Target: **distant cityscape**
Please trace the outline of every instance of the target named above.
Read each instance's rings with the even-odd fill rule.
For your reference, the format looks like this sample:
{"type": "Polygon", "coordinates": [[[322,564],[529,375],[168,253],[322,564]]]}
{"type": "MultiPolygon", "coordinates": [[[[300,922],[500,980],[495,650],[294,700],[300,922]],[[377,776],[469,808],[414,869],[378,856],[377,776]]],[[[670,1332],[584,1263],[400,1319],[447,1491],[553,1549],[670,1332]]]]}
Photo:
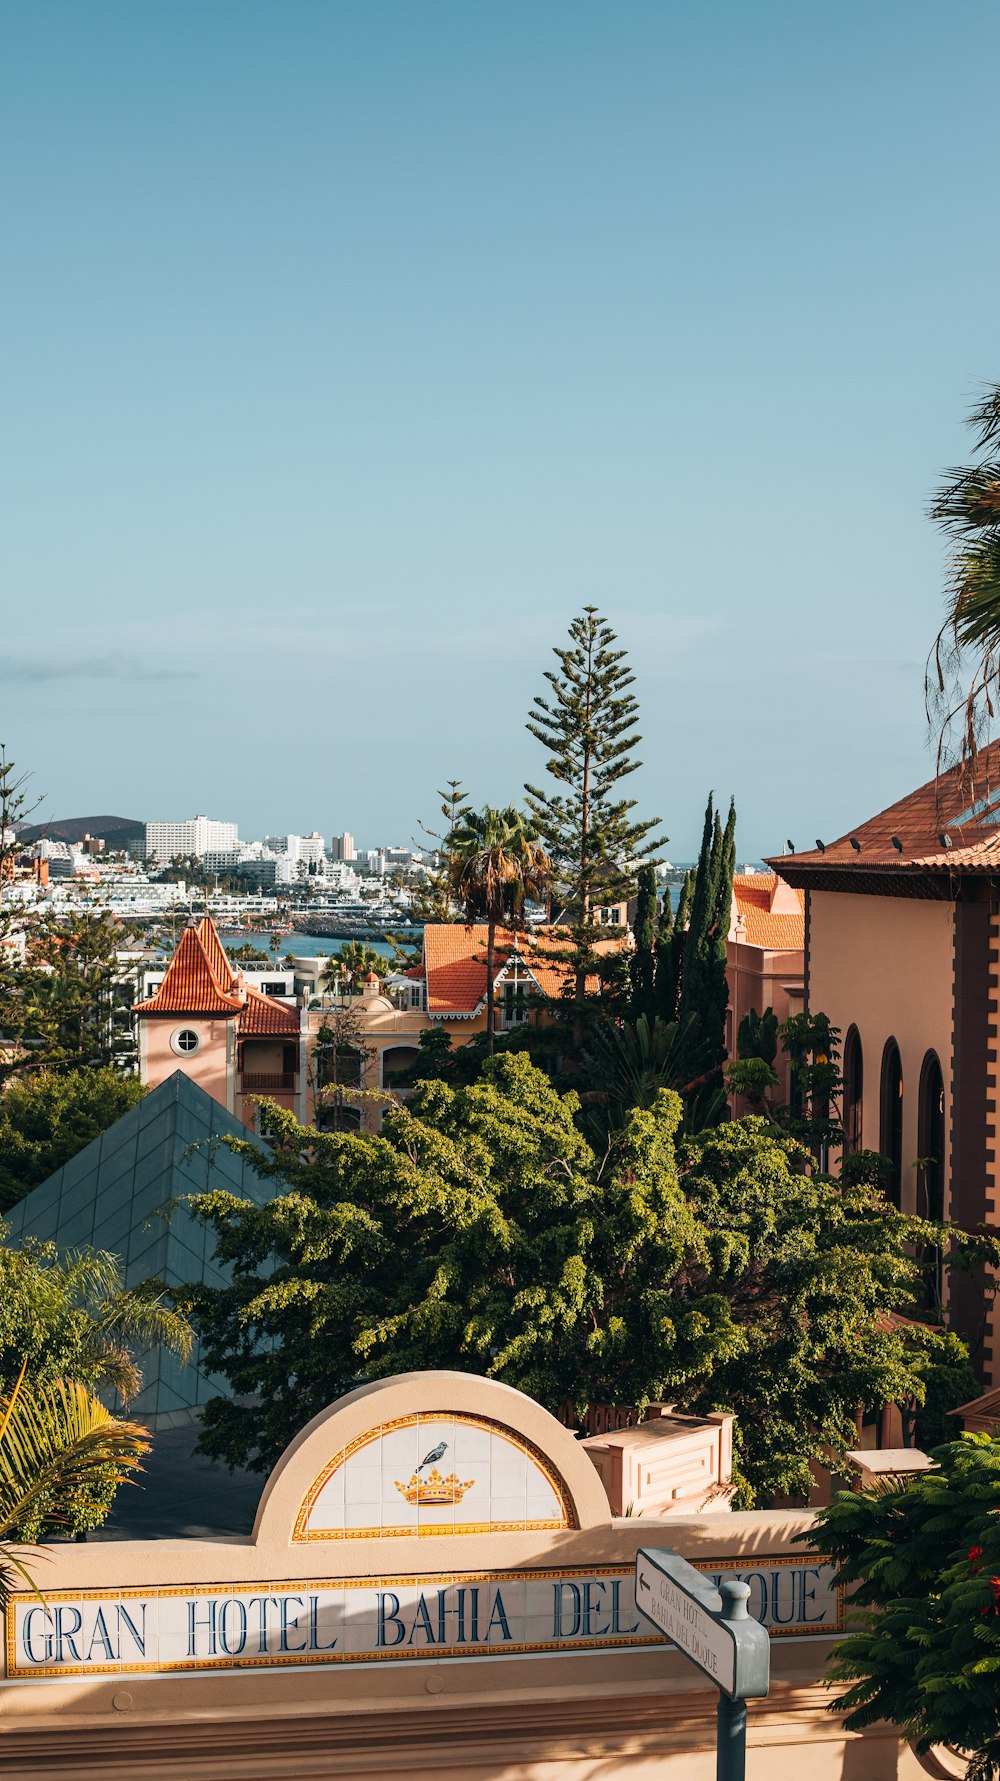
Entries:
{"type": "Polygon", "coordinates": [[[270,834],[253,840],[240,839],[237,823],[200,814],[183,821],[132,822],[116,817],[57,822],[23,829],[18,857],[20,871],[9,893],[25,902],[48,905],[54,912],[70,907],[99,908],[120,919],[141,920],[168,916],[196,904],[224,923],[259,921],[295,911],[336,919],[350,931],[407,922],[414,891],[436,867],[437,854],[401,844],[358,849],[351,833],[270,834]]]}
{"type": "MultiPolygon", "coordinates": [[[[265,927],[335,938],[370,938],[418,923],[420,894],[442,863],[438,851],[395,842],[359,849],[350,831],[268,834],[256,839],[240,839],[237,822],[199,814],[181,821],[133,821],[114,816],[65,820],[27,826],[18,833],[17,873],[7,892],[9,898],[56,915],[76,911],[104,912],[122,921],[153,922],[193,912],[208,912],[222,928],[265,927]]],[[[662,882],[669,884],[683,874],[666,860],[657,869],[662,882]]]]}

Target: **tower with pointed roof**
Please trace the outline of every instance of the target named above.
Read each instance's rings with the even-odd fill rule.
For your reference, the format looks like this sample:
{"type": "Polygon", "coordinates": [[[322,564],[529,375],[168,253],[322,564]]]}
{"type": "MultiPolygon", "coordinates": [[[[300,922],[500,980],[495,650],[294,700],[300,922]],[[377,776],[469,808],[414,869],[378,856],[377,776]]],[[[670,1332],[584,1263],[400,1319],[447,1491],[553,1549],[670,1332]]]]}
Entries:
{"type": "Polygon", "coordinates": [[[135,1005],[141,1079],[154,1087],[179,1069],[246,1125],[254,1124],[254,1095],[264,1095],[302,1116],[304,1108],[299,1010],[285,1001],[266,996],[244,983],[229,961],[213,921],[208,915],[187,925],[156,993],[135,1005]]]}

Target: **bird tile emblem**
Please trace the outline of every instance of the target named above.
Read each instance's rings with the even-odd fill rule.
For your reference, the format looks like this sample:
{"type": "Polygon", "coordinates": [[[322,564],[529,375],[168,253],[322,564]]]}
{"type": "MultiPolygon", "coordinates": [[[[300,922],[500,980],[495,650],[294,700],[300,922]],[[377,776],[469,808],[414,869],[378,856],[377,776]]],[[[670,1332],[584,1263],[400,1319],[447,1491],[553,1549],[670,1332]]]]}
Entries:
{"type": "Polygon", "coordinates": [[[454,1471],[447,1477],[442,1476],[436,1463],[443,1458],[448,1448],[448,1442],[442,1439],[425,1455],[406,1485],[396,1479],[396,1489],[412,1504],[423,1504],[429,1506],[447,1506],[461,1501],[466,1491],[473,1487],[476,1479],[460,1480],[454,1471]]]}

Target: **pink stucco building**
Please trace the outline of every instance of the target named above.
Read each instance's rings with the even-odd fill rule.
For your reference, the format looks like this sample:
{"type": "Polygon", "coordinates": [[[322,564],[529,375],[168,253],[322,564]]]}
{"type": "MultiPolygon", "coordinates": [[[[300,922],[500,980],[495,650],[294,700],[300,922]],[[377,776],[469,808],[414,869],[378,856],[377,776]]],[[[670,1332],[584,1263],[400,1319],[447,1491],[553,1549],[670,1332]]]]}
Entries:
{"type": "MultiPolygon", "coordinates": [[[[751,1010],[759,1015],[771,1008],[780,1024],[804,1009],[804,895],[774,872],[736,874],[734,878],[731,922],[727,943],[727,982],[729,997],[725,1046],[730,1057],[736,1056],[736,1040],[741,1022],[751,1010]]],[[[780,1047],[774,1064],[778,1075],[777,1100],[787,1103],[790,1097],[789,1064],[780,1047]]],[[[732,1111],[738,1115],[747,1109],[734,1103],[732,1111]]]]}
{"type": "MultiPolygon", "coordinates": [[[[887,1159],[886,1190],[902,1210],[949,1220],[971,1232],[997,1228],[1000,1197],[996,1138],[998,963],[1000,951],[1000,747],[997,741],[981,753],[971,775],[955,767],[823,847],[774,860],[785,879],[805,895],[805,993],[810,1010],[826,1013],[842,1033],[846,1148],[877,1150],[887,1159]]],[[[992,1293],[975,1274],[960,1274],[940,1282],[951,1319],[969,1338],[986,1383],[1000,1383],[1000,1326],[992,1293]]]]}
{"type": "Polygon", "coordinates": [[[304,1115],[301,1021],[299,1011],[286,1002],[263,995],[246,984],[230,964],[212,920],[207,916],[186,927],[161,984],[153,995],[135,1006],[140,1077],[154,1087],[180,1068],[218,1102],[249,1125],[253,1121],[251,1095],[265,1095],[291,1110],[304,1115]]]}

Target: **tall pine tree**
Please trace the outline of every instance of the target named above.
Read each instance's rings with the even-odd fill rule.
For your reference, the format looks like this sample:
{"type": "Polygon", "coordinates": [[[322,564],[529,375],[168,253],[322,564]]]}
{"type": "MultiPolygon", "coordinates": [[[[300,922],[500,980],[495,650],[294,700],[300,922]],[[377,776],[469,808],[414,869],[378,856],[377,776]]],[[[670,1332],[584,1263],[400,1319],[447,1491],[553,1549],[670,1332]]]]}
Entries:
{"type": "Polygon", "coordinates": [[[635,888],[637,869],[667,838],[654,835],[659,819],[637,821],[635,800],[620,796],[620,782],[640,766],[633,752],[641,739],[636,732],[639,705],[630,690],[635,678],[626,665],[626,651],[615,648],[616,635],[594,606],[587,606],[570,626],[568,646],[554,649],[559,668],[545,673],[552,692],[534,699],[526,727],[547,751],[546,768],[560,789],[549,791],[526,784],[527,805],[549,859],[574,937],[574,1039],[581,1044],[596,908],[626,899],[635,888]]]}

